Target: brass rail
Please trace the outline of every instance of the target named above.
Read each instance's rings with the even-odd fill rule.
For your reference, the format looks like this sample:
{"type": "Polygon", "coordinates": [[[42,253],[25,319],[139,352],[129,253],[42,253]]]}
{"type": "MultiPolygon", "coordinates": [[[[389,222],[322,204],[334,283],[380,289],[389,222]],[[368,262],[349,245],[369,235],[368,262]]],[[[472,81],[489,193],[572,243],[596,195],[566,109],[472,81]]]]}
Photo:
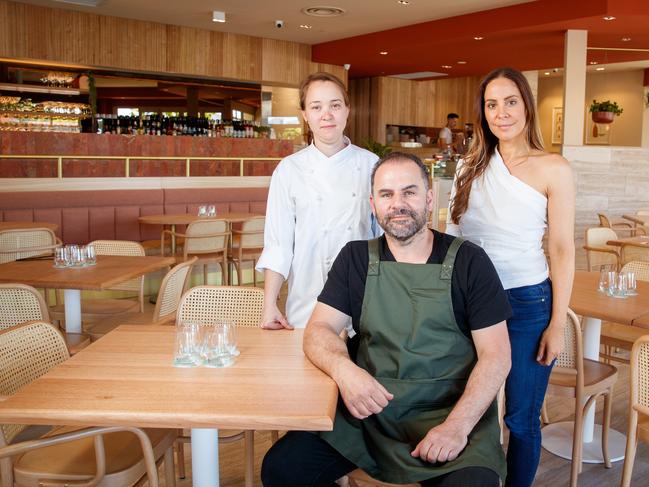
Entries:
{"type": "Polygon", "coordinates": [[[190,177],[191,161],[219,160],[217,161],[239,161],[239,177],[244,177],[244,161],[279,161],[284,157],[222,157],[218,156],[210,157],[195,157],[173,156],[164,157],[146,156],[92,156],[70,155],[6,155],[0,154],[0,159],[32,159],[57,160],[57,178],[63,179],[63,161],[67,159],[94,160],[124,160],[125,168],[125,177],[130,178],[130,160],[172,160],[185,161],[185,176],[190,177]]]}

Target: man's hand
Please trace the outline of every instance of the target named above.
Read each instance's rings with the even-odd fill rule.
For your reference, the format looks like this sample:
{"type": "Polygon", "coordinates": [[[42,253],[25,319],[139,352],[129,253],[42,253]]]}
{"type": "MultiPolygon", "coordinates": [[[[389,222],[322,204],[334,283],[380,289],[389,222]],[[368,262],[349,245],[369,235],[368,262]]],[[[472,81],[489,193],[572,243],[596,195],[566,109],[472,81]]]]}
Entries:
{"type": "Polygon", "coordinates": [[[542,336],[537,354],[537,362],[548,367],[552,362],[562,352],[564,345],[564,324],[556,325],[551,322],[544,332],[542,336]]]}
{"type": "Polygon", "coordinates": [[[260,324],[261,328],[274,330],[281,329],[287,329],[292,330],[293,326],[288,323],[286,319],[279,310],[275,302],[268,304],[265,303],[260,324]]]}
{"type": "Polygon", "coordinates": [[[468,439],[467,434],[462,427],[456,423],[450,423],[446,420],[445,422],[431,429],[410,454],[414,457],[418,457],[425,461],[432,463],[452,461],[457,458],[466,446],[468,439]]]}
{"type": "Polygon", "coordinates": [[[338,385],[342,399],[350,412],[353,416],[359,419],[364,419],[371,415],[380,413],[387,405],[390,400],[393,399],[393,395],[389,392],[375,379],[366,371],[348,360],[341,364],[335,375],[334,379],[338,385]]]}

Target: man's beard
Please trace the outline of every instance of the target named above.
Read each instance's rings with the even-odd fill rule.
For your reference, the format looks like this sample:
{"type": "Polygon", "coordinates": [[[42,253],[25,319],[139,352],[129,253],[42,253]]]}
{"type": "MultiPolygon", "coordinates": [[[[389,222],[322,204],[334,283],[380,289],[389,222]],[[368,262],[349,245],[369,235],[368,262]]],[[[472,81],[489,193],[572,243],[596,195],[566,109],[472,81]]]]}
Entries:
{"type": "Polygon", "coordinates": [[[427,223],[427,213],[425,210],[420,213],[409,209],[404,208],[399,210],[391,212],[379,220],[379,224],[386,234],[395,239],[401,241],[406,241],[418,233],[427,223]],[[393,217],[400,217],[405,215],[409,216],[411,220],[402,220],[399,222],[392,222],[393,217]]]}

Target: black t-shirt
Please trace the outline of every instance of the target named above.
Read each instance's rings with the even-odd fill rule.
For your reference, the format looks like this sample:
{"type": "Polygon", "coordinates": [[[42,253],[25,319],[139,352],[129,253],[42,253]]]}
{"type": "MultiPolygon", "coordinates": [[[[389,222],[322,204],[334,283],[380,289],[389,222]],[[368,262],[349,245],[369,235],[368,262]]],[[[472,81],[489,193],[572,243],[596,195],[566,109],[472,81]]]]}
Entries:
{"type": "MultiPolygon", "coordinates": [[[[465,335],[470,336],[471,330],[478,330],[498,323],[511,317],[512,311],[506,294],[494,267],[484,250],[466,240],[457,251],[451,282],[451,293],[453,309],[457,325],[465,335]]],[[[369,254],[367,241],[351,241],[343,247],[334,262],[318,301],[328,305],[351,317],[354,330],[358,333],[368,267],[369,254]]],[[[454,237],[433,230],[434,236],[433,248],[427,264],[441,264],[454,237]]],[[[395,261],[384,236],[381,236],[379,248],[381,261],[395,261]]]]}

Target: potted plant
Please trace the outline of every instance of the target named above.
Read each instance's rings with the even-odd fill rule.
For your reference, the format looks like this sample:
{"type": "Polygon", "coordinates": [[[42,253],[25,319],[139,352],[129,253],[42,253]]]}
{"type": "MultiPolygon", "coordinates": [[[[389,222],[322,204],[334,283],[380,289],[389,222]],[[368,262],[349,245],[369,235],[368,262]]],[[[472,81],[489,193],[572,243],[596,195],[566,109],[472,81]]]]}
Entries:
{"type": "Polygon", "coordinates": [[[600,102],[594,99],[590,106],[589,110],[591,114],[593,122],[606,124],[607,123],[612,123],[615,116],[619,116],[624,110],[618,106],[617,102],[612,102],[608,100],[600,102]]]}
{"type": "Polygon", "coordinates": [[[376,154],[380,159],[392,151],[392,148],[388,145],[384,145],[378,142],[371,138],[365,140],[363,144],[364,148],[376,154]]]}

